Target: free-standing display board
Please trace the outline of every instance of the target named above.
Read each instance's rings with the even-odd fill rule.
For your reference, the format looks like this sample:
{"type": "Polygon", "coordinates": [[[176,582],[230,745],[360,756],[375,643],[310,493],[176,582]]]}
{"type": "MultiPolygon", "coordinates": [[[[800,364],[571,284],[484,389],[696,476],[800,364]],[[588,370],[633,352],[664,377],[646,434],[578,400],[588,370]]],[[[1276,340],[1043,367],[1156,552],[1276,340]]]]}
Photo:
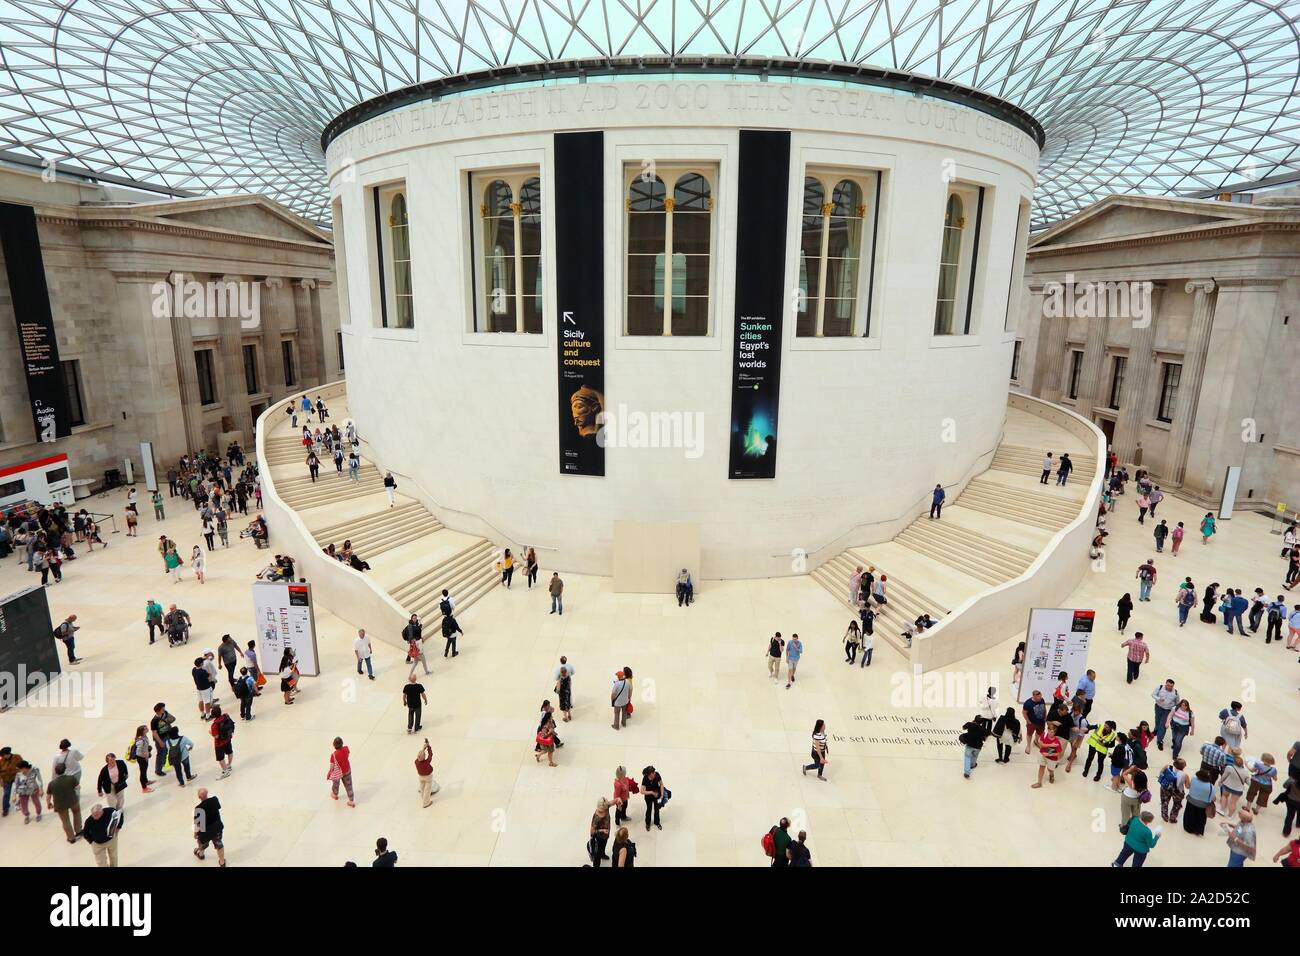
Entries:
{"type": "Polygon", "coordinates": [[[309,584],[256,581],[252,587],[260,666],[270,675],[277,671],[285,649],[290,647],[296,654],[300,672],[305,676],[319,676],[319,666],[311,589],[309,584]]]}
{"type": "Polygon", "coordinates": [[[694,583],[701,579],[699,525],[687,522],[648,522],[617,520],[614,524],[614,591],[637,593],[675,593],[676,577],[682,568],[688,568],[694,583]]]}
{"type": "Polygon", "coordinates": [[[61,672],[59,653],[60,644],[54,637],[45,588],[36,586],[9,595],[0,600],[0,709],[15,706],[32,691],[57,679],[61,672]]]}
{"type": "Polygon", "coordinates": [[[1017,701],[1024,702],[1036,688],[1050,701],[1057,685],[1059,673],[1067,672],[1069,687],[1074,688],[1079,678],[1086,672],[1089,647],[1093,632],[1095,611],[1080,609],[1053,609],[1035,608],[1030,611],[1026,640],[1026,654],[1020,685],[1016,695],[1017,701]]]}

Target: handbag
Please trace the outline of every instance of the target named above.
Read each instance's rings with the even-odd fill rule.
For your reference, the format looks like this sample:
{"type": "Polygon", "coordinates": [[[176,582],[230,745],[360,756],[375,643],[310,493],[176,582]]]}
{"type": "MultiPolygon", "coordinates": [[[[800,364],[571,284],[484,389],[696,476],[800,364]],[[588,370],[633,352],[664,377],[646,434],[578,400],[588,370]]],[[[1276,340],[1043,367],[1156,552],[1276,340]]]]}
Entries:
{"type": "Polygon", "coordinates": [[[342,778],[343,774],[339,765],[331,754],[330,763],[330,767],[326,779],[330,781],[336,781],[342,778]]]}
{"type": "Polygon", "coordinates": [[[630,716],[633,712],[633,704],[629,701],[625,707],[625,714],[630,716]]]}
{"type": "Polygon", "coordinates": [[[264,686],[267,682],[267,680],[263,673],[259,671],[257,674],[255,682],[257,687],[260,688],[264,686]]]}

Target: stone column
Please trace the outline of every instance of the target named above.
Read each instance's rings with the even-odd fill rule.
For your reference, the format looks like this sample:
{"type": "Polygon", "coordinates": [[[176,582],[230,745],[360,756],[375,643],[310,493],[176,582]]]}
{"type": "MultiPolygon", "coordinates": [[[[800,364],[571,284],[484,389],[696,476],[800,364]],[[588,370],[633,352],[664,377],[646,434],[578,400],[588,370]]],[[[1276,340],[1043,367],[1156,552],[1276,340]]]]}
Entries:
{"type": "MultiPolygon", "coordinates": [[[[219,340],[223,402],[234,429],[242,433],[241,444],[247,448],[252,437],[252,420],[249,408],[247,385],[243,365],[241,320],[238,314],[218,316],[219,340]]],[[[223,275],[222,282],[239,290],[239,284],[249,281],[249,277],[241,275],[223,275]]],[[[232,296],[227,292],[226,301],[239,302],[241,298],[237,292],[232,296]]],[[[246,293],[242,298],[246,301],[252,301],[246,293]]]]}
{"type": "Polygon", "coordinates": [[[280,319],[286,308],[285,301],[286,297],[285,280],[271,275],[264,280],[264,292],[261,301],[263,370],[264,374],[263,390],[270,394],[270,401],[274,402],[284,397],[286,393],[281,356],[280,337],[280,319]]]}
{"type": "Polygon", "coordinates": [[[1121,404],[1112,447],[1120,464],[1132,464],[1150,406],[1148,392],[1153,378],[1155,330],[1162,300],[1163,284],[1154,282],[1151,290],[1150,321],[1143,326],[1135,326],[1131,337],[1128,360],[1125,371],[1125,397],[1121,404]]]}
{"type": "Polygon", "coordinates": [[[313,312],[322,336],[322,347],[323,359],[321,383],[338,380],[343,377],[338,358],[338,334],[341,328],[338,307],[338,294],[333,282],[329,280],[317,280],[313,312]]]}
{"type": "Polygon", "coordinates": [[[1091,420],[1094,406],[1103,402],[1103,373],[1105,362],[1105,347],[1109,320],[1109,316],[1100,315],[1089,318],[1080,374],[1076,411],[1084,417],[1091,420]]]}
{"type": "Polygon", "coordinates": [[[1039,331],[1030,392],[1049,401],[1058,401],[1062,392],[1061,375],[1066,350],[1067,320],[1064,316],[1046,316],[1044,284],[1030,286],[1032,312],[1029,319],[1039,321],[1039,331]]]}
{"type": "Polygon", "coordinates": [[[1185,475],[1192,432],[1204,373],[1214,316],[1216,300],[1214,296],[1216,285],[1213,279],[1189,280],[1185,286],[1186,292],[1195,294],[1191,324],[1183,360],[1176,407],[1174,413],[1164,471],[1164,477],[1172,484],[1182,484],[1185,475]]]}
{"type": "Polygon", "coordinates": [[[317,281],[309,277],[293,281],[294,308],[297,332],[297,356],[299,367],[299,381],[302,388],[320,384],[323,380],[323,356],[321,349],[319,324],[312,308],[312,299],[317,281]]]}
{"type": "MultiPolygon", "coordinates": [[[[194,342],[189,318],[180,313],[182,304],[170,294],[168,298],[172,341],[187,451],[192,453],[203,448],[201,404],[194,353],[194,342]]],[[[168,276],[169,283],[184,282],[185,278],[183,273],[174,273],[168,276]]]]}

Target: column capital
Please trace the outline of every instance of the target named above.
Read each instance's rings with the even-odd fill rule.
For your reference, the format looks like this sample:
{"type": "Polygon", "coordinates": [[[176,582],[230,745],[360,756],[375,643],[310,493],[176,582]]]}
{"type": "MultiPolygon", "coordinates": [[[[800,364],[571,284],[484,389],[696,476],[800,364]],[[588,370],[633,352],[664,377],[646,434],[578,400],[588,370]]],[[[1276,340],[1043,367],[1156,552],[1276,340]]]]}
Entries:
{"type": "Polygon", "coordinates": [[[283,278],[275,276],[267,276],[264,281],[268,289],[278,289],[283,287],[285,282],[283,278]]]}
{"type": "Polygon", "coordinates": [[[1216,284],[1214,279],[1195,279],[1189,280],[1185,283],[1185,292],[1190,293],[1209,294],[1215,290],[1216,284]]]}
{"type": "Polygon", "coordinates": [[[305,290],[309,290],[315,288],[317,284],[316,280],[312,278],[302,278],[296,281],[297,286],[305,290]]]}

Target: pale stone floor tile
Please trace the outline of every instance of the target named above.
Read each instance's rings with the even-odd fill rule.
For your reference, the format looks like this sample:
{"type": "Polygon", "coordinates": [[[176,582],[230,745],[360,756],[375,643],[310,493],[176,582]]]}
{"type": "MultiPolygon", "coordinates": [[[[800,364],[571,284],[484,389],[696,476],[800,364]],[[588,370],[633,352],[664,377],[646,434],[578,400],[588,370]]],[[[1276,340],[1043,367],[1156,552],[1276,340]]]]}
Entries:
{"type": "MultiPolygon", "coordinates": [[[[243,645],[251,635],[249,583],[267,557],[232,534],[232,548],[208,555],[208,584],[164,578],[154,544],[163,530],[186,548],[199,538],[193,509],[171,499],[161,530],[146,514],[138,541],[114,534],[110,549],[82,555],[48,593],[54,618],[79,614],[80,673],[103,676],[103,698],[66,707],[19,707],[0,717],[0,741],[48,769],[59,738],[68,735],[86,754],[90,780],[104,752],[120,752],[156,701],[165,701],[195,745],[193,768],[223,803],[231,865],[370,865],[375,837],[388,836],[404,865],[581,865],[589,818],[620,763],[635,778],[653,762],[674,792],[662,831],[644,832],[640,797],[629,806],[641,865],[763,866],[759,838],[783,814],[806,830],[818,865],[1041,865],[1045,846],[1062,865],[1106,865],[1118,850],[1118,797],[1074,773],[1033,791],[1034,766],[1021,750],[1003,767],[988,746],[972,781],[963,781],[955,732],[973,712],[976,700],[915,700],[914,678],[902,656],[879,641],[871,669],[846,666],[839,641],[848,617],[835,600],[809,579],[701,582],[696,606],[678,609],[672,595],[615,595],[607,579],[565,574],[567,614],[551,616],[546,593],[496,589],[465,614],[461,657],[444,661],[432,639],[423,733],[407,736],[399,691],[405,675],[401,648],[377,634],[377,681],[357,680],[349,642],[358,625],[317,607],[322,677],[305,678],[298,703],[286,708],[271,685],[255,704],[256,721],[238,726],[234,775],[218,781],[206,724],[198,720],[188,671],[194,656],[229,632],[243,645]],[[552,675],[561,653],[576,666],[574,721],[562,724],[556,770],[533,762],[532,739],[539,702],[555,698],[552,675]],[[141,620],[146,597],[187,608],[196,621],[188,647],[149,646],[141,620]],[[799,631],[807,647],[795,687],[767,679],[762,653],[773,630],[799,631]],[[331,740],[337,733],[352,749],[358,808],[330,800],[325,779],[331,740]],[[611,731],[608,689],[613,671],[629,663],[636,670],[636,714],[626,730],[611,731]],[[824,717],[833,739],[828,783],[801,776],[813,720],[824,717]],[[427,810],[418,805],[413,760],[425,735],[431,739],[441,791],[427,810]]],[[[1112,608],[1142,560],[1152,555],[1151,524],[1139,527],[1128,495],[1112,518],[1106,568],[1086,577],[1064,605],[1097,608],[1100,627],[1089,664],[1099,673],[1098,715],[1130,724],[1150,716],[1150,688],[1173,675],[1200,717],[1190,751],[1215,731],[1217,710],[1233,698],[1247,701],[1251,755],[1269,749],[1282,763],[1298,728],[1293,654],[1195,622],[1178,630],[1171,596],[1180,576],[1275,593],[1284,567],[1265,518],[1240,513],[1204,548],[1194,532],[1201,510],[1167,497],[1160,514],[1191,529],[1182,556],[1156,555],[1160,577],[1152,603],[1139,605],[1132,624],[1151,640],[1153,660],[1137,684],[1126,687],[1112,608]]],[[[149,795],[139,793],[133,770],[120,858],[125,866],[202,865],[192,858],[191,813],[198,786],[180,789],[170,776],[149,795]]],[[[89,849],[65,844],[56,818],[24,827],[14,813],[0,824],[0,865],[89,865],[89,849]]],[[[1227,854],[1217,830],[1199,840],[1170,825],[1147,866],[1223,866],[1227,854]]],[[[1009,660],[1018,634],[954,667],[970,688],[996,682],[1009,702],[1009,660]]],[[[0,592],[9,593],[39,580],[12,559],[0,564],[0,592]]],[[[1260,821],[1261,854],[1280,846],[1280,815],[1271,806],[1260,821]]],[[[121,514],[121,494],[95,504],[121,514]]]]}

